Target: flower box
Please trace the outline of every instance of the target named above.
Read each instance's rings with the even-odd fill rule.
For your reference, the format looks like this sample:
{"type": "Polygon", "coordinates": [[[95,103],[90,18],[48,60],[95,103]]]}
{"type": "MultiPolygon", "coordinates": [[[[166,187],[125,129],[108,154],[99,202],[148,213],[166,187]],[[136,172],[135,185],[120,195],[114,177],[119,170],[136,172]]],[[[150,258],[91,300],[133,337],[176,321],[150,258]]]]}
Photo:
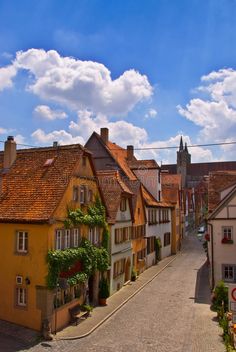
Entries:
{"type": "Polygon", "coordinates": [[[231,239],[223,238],[221,242],[223,244],[233,244],[233,240],[231,239]]]}

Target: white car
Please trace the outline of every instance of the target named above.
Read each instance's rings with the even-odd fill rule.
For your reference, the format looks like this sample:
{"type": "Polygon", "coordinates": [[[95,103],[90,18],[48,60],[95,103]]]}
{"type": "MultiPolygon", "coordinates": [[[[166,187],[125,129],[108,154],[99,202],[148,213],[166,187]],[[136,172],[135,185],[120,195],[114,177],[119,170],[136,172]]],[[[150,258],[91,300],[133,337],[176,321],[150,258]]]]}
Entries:
{"type": "Polygon", "coordinates": [[[198,229],[197,238],[201,241],[204,235],[205,231],[205,227],[204,226],[200,226],[198,229]]]}

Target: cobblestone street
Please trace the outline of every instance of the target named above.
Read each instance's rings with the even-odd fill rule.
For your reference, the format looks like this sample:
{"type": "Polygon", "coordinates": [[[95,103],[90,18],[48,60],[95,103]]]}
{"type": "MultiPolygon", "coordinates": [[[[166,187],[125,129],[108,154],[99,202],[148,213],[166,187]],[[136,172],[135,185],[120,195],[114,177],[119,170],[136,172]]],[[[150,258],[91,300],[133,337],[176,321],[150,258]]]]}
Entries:
{"type": "Polygon", "coordinates": [[[77,351],[90,352],[94,351],[107,352],[113,351],[120,352],[124,351],[143,352],[147,351],[170,352],[221,352],[225,351],[220,334],[221,330],[215,320],[215,313],[210,311],[209,300],[210,291],[207,286],[207,269],[205,265],[205,254],[199,241],[191,235],[186,241],[184,250],[173,263],[169,266],[121,309],[93,333],[89,336],[80,340],[64,340],[38,344],[27,351],[77,351]]]}
{"type": "MultiPolygon", "coordinates": [[[[44,350],[67,351],[120,351],[158,351],[208,352],[212,351],[216,352],[225,351],[220,335],[221,331],[214,320],[215,314],[209,310],[209,289],[204,286],[207,282],[207,273],[205,264],[205,255],[201,245],[195,237],[189,237],[186,241],[185,249],[181,255],[154,280],[101,327],[88,337],[80,340],[66,341],[57,341],[51,344],[44,345],[44,350]]],[[[39,345],[29,351],[42,351],[43,346],[39,345]]]]}

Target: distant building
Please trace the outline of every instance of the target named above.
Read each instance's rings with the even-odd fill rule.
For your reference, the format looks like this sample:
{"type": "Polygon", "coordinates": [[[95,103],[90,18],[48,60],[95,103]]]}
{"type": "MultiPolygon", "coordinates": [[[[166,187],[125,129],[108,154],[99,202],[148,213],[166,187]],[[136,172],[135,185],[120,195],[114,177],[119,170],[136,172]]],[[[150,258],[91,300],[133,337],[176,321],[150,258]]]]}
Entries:
{"type": "Polygon", "coordinates": [[[214,162],[192,163],[191,160],[191,155],[188,150],[187,143],[183,144],[183,140],[181,135],[179,150],[177,152],[177,160],[176,164],[162,164],[161,170],[169,173],[170,174],[180,174],[182,178],[182,186],[181,199],[182,205],[185,211],[185,216],[186,234],[202,222],[203,220],[203,215],[207,212],[206,205],[207,201],[206,196],[206,185],[204,185],[210,172],[236,170],[236,161],[214,162]]]}

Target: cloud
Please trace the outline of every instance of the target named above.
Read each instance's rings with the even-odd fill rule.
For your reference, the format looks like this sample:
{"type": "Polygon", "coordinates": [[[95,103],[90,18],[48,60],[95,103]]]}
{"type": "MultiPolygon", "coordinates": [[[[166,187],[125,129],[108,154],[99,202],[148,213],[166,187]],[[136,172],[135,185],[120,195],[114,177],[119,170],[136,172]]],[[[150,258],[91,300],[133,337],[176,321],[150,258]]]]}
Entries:
{"type": "Polygon", "coordinates": [[[49,106],[45,105],[38,105],[34,110],[35,115],[41,118],[48,120],[65,119],[69,116],[64,112],[60,110],[52,110],[49,106]]]}
{"type": "MultiPolygon", "coordinates": [[[[184,141],[189,146],[193,144],[190,137],[187,135],[182,134],[178,134],[173,136],[168,139],[160,141],[147,142],[143,144],[143,148],[154,148],[150,150],[142,150],[136,152],[137,156],[142,159],[149,158],[153,158],[159,161],[159,163],[165,164],[176,163],[177,153],[179,146],[181,135],[184,141]],[[169,148],[164,149],[166,147],[173,147],[169,148]]],[[[189,152],[191,155],[193,162],[208,162],[214,160],[211,150],[205,148],[199,147],[195,147],[193,148],[189,148],[189,152]]]]}
{"type": "Polygon", "coordinates": [[[109,120],[105,115],[99,114],[95,117],[89,110],[80,110],[78,113],[78,122],[71,121],[69,127],[69,128],[73,135],[77,133],[81,134],[85,140],[95,131],[99,133],[101,127],[105,127],[109,128],[110,140],[114,141],[122,146],[126,147],[129,144],[138,144],[142,141],[146,141],[148,137],[146,130],[144,129],[122,120],[114,122],[109,121],[109,120]]]}
{"type": "Polygon", "coordinates": [[[16,53],[16,57],[11,66],[0,68],[0,90],[12,86],[12,79],[20,69],[28,71],[31,78],[28,85],[27,89],[41,98],[50,101],[62,104],[74,110],[79,110],[90,109],[96,114],[100,113],[108,115],[120,116],[125,114],[132,110],[137,103],[149,98],[152,94],[153,90],[146,76],[141,74],[133,69],[126,71],[120,76],[113,80],[111,77],[111,73],[103,64],[91,61],[84,61],[75,59],[71,57],[61,57],[57,51],[53,50],[48,51],[36,49],[30,49],[26,51],[20,51],[16,53]]]}
{"type": "Polygon", "coordinates": [[[152,108],[151,107],[145,115],[145,119],[154,118],[157,116],[157,110],[156,110],[152,108]]]}
{"type": "Polygon", "coordinates": [[[15,140],[17,144],[24,144],[25,142],[25,137],[20,134],[18,134],[14,137],[14,141],[15,140]]]}
{"type": "Polygon", "coordinates": [[[0,126],[0,134],[7,134],[8,133],[8,129],[2,128],[0,126]]]}
{"type": "Polygon", "coordinates": [[[232,69],[220,69],[222,70],[212,72],[206,75],[201,78],[203,85],[198,87],[198,91],[203,92],[207,94],[207,98],[203,99],[197,98],[189,100],[191,101],[185,107],[177,106],[178,112],[196,125],[201,127],[198,137],[198,142],[212,142],[223,141],[227,139],[235,139],[236,131],[236,71],[232,69]]]}
{"type": "Polygon", "coordinates": [[[84,144],[84,139],[80,136],[76,136],[74,137],[69,133],[64,130],[56,130],[47,134],[42,129],[38,129],[32,133],[31,136],[37,143],[46,145],[51,144],[55,141],[56,141],[63,145],[66,144],[73,144],[75,143],[84,144]]]}
{"type": "Polygon", "coordinates": [[[17,72],[16,68],[12,65],[8,65],[10,66],[2,67],[0,69],[0,91],[2,91],[7,88],[11,88],[13,86],[13,82],[12,80],[15,76],[17,72]]]}

